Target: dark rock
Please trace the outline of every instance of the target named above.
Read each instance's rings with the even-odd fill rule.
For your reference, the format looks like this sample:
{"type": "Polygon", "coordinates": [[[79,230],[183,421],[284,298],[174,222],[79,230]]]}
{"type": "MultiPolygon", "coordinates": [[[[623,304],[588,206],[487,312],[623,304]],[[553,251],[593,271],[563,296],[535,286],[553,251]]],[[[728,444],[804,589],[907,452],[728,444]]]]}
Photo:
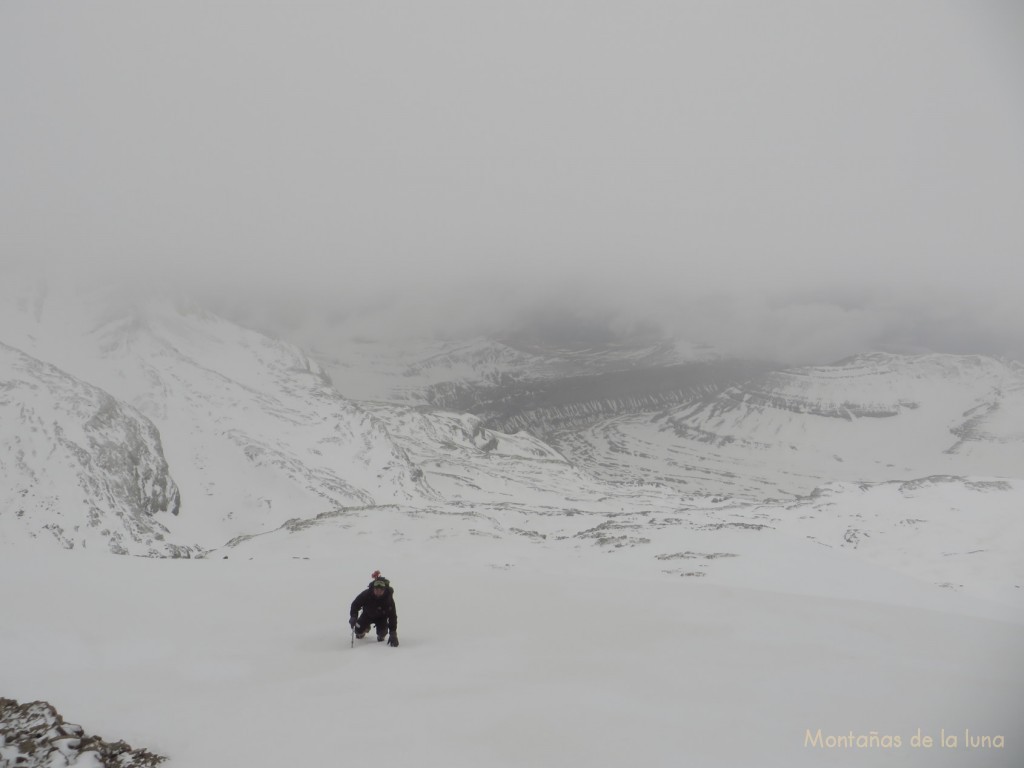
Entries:
{"type": "Polygon", "coordinates": [[[12,699],[0,698],[0,765],[18,766],[24,768],[43,768],[53,765],[73,764],[82,753],[95,752],[100,763],[108,768],[153,768],[168,759],[144,749],[134,749],[124,741],[109,742],[98,736],[85,734],[81,726],[65,722],[60,714],[47,702],[38,701],[21,704],[12,699]]]}

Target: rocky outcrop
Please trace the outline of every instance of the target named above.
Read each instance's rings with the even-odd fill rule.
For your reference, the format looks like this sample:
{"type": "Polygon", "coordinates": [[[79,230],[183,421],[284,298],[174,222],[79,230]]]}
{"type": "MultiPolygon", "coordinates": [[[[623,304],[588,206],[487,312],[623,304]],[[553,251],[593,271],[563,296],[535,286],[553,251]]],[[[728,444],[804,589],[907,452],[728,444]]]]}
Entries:
{"type": "Polygon", "coordinates": [[[104,766],[104,768],[153,768],[168,759],[141,748],[134,749],[124,741],[110,742],[99,736],[86,734],[81,726],[65,722],[63,718],[50,704],[40,701],[21,704],[12,699],[0,698],[0,765],[21,768],[55,768],[78,765],[104,766]]]}

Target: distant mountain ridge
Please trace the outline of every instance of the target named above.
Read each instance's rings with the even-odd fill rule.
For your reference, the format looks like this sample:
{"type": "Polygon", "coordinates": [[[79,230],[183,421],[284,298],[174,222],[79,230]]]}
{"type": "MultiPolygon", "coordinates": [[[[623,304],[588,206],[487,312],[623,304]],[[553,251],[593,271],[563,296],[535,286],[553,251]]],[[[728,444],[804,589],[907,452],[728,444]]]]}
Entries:
{"type": "Polygon", "coordinates": [[[599,423],[581,432],[556,433],[551,441],[564,454],[584,466],[598,467],[611,478],[641,477],[680,488],[758,497],[800,496],[831,480],[880,481],[941,474],[1019,477],[1024,463],[1024,365],[982,356],[864,354],[829,365],[770,371],[705,397],[649,416],[627,415],[599,423]]]}
{"type": "Polygon", "coordinates": [[[1024,365],[981,356],[864,354],[829,365],[770,372],[688,408],[675,409],[666,420],[680,436],[695,428],[719,441],[754,440],[771,432],[772,440],[781,441],[791,428],[783,422],[786,414],[834,419],[851,423],[865,419],[898,419],[918,421],[915,426],[931,425],[937,438],[948,433],[948,443],[936,447],[950,451],[968,439],[989,439],[984,426],[996,410],[1008,426],[1007,440],[1024,439],[1024,398],[1024,365]]]}
{"type": "Polygon", "coordinates": [[[543,344],[536,340],[479,337],[461,341],[423,341],[421,346],[388,350],[366,342],[348,347],[341,353],[315,355],[341,391],[366,391],[351,360],[358,360],[374,382],[370,399],[413,404],[474,414],[489,428],[503,432],[527,431],[542,438],[560,429],[578,429],[619,414],[647,412],[694,401],[778,366],[771,363],[728,359],[709,348],[680,341],[644,338],[601,343],[543,344]],[[347,352],[355,358],[338,358],[347,352]]]}

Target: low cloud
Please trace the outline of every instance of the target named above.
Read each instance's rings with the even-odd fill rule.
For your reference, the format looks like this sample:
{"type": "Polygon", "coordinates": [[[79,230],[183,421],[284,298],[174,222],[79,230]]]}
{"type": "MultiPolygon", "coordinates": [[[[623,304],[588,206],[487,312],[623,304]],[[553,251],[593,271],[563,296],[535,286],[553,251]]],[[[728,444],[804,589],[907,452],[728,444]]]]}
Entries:
{"type": "Polygon", "coordinates": [[[870,5],[804,6],[783,11],[758,3],[520,4],[497,11],[488,3],[357,3],[232,7],[206,4],[0,5],[0,85],[8,106],[0,128],[0,266],[29,263],[84,283],[109,280],[194,294],[234,316],[290,333],[317,326],[383,338],[410,334],[531,333],[582,340],[638,333],[671,333],[715,345],[729,353],[796,361],[819,360],[874,348],[1020,354],[1021,317],[1012,291],[1024,282],[1024,85],[1019,4],[910,3],[887,8],[885,25],[870,5]]]}

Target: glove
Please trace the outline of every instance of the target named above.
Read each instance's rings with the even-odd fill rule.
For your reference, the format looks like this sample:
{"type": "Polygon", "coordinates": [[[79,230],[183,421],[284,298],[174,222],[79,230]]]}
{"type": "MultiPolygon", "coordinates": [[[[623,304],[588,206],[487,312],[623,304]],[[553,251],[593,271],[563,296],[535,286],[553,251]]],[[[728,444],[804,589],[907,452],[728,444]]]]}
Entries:
{"type": "Polygon", "coordinates": [[[399,641],[396,634],[393,632],[391,632],[388,641],[388,645],[392,647],[399,647],[399,641]]]}
{"type": "Polygon", "coordinates": [[[355,629],[356,623],[357,623],[357,619],[355,616],[351,616],[348,623],[349,623],[350,628],[355,629]]]}

